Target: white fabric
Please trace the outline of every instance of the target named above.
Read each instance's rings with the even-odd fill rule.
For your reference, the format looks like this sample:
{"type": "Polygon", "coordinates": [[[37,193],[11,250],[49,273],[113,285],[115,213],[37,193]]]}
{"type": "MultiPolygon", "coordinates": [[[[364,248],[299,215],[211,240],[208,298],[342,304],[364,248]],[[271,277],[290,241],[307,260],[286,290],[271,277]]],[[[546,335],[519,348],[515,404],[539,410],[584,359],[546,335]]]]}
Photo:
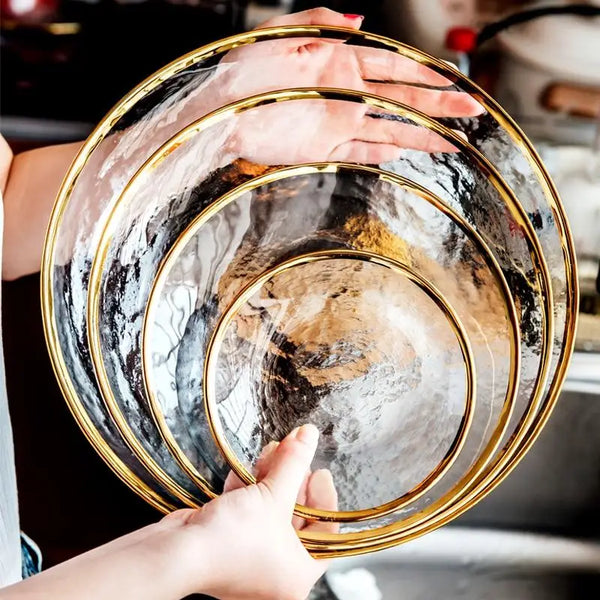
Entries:
{"type": "MultiPolygon", "coordinates": [[[[21,554],[16,481],[12,432],[9,415],[5,381],[4,358],[0,332],[0,588],[15,582],[21,579],[21,554]]],[[[3,205],[0,195],[0,265],[2,258],[3,205]]]]}

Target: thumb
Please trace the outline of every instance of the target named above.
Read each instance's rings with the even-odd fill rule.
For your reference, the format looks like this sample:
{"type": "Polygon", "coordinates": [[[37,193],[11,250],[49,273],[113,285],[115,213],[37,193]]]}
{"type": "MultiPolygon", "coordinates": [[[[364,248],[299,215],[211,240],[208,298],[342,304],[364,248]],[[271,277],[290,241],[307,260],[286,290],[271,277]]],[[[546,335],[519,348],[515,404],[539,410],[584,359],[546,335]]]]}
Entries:
{"type": "Polygon", "coordinates": [[[311,25],[338,26],[358,29],[362,25],[363,17],[360,15],[348,15],[337,12],[324,7],[320,7],[290,14],[278,16],[268,20],[257,27],[258,28],[276,27],[290,25],[311,25]]]}
{"type": "Polygon", "coordinates": [[[279,445],[273,455],[270,467],[266,475],[259,484],[268,487],[276,501],[286,510],[293,511],[297,497],[313,458],[318,444],[319,433],[316,427],[312,425],[305,425],[292,431],[279,445]]]}

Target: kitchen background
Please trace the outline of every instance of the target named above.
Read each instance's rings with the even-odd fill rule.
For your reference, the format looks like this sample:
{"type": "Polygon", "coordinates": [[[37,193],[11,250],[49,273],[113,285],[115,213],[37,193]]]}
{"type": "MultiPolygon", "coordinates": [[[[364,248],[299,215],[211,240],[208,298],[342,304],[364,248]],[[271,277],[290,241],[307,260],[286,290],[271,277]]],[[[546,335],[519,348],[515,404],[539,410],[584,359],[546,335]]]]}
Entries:
{"type": "MultiPolygon", "coordinates": [[[[597,513],[600,494],[600,19],[591,15],[598,2],[530,2],[514,0],[261,0],[1,0],[1,130],[15,151],[84,138],[108,109],[143,78],[178,56],[208,42],[250,28],[276,14],[324,5],[346,13],[365,14],[364,29],[393,37],[456,63],[500,101],[533,139],[555,179],[571,221],[579,258],[582,298],[577,350],[559,407],[534,450],[503,485],[457,523],[464,527],[508,528],[598,539],[600,535],[597,513]],[[511,15],[541,7],[572,7],[580,16],[548,15],[518,23],[511,15]]],[[[3,283],[4,340],[9,398],[14,430],[23,528],[41,545],[47,567],[156,519],[156,513],[132,493],[107,469],[77,429],[57,388],[45,347],[40,314],[38,276],[3,283]]]]}

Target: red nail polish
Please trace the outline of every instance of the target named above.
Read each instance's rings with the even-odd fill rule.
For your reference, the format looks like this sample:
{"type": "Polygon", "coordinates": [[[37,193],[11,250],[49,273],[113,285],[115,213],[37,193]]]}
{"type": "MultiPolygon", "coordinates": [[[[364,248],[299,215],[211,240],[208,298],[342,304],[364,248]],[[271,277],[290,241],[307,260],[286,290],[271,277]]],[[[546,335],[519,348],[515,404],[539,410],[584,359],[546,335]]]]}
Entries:
{"type": "Polygon", "coordinates": [[[364,17],[363,15],[355,14],[344,14],[343,16],[348,19],[364,19],[364,17]]]}

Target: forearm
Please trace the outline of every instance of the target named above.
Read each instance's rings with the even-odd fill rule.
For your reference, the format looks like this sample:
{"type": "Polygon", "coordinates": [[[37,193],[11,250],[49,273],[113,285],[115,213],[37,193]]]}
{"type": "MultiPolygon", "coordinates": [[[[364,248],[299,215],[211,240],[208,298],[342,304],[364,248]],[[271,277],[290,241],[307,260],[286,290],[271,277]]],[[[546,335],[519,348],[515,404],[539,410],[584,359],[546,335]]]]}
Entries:
{"type": "Polygon", "coordinates": [[[54,202],[64,176],[82,143],[73,143],[32,150],[15,156],[11,163],[4,195],[4,238],[2,274],[4,279],[12,280],[39,271],[44,240],[54,202]]]}
{"type": "MultiPolygon", "coordinates": [[[[0,600],[29,600],[47,598],[59,598],[63,600],[113,600],[118,597],[134,600],[178,600],[195,590],[188,589],[190,580],[189,565],[194,564],[194,581],[202,581],[203,556],[189,556],[193,551],[185,548],[187,536],[180,525],[167,520],[144,528],[52,568],[13,586],[0,590],[0,600]]],[[[194,542],[194,549],[198,543],[197,538],[194,542]]]]}
{"type": "MultiPolygon", "coordinates": [[[[46,147],[23,153],[15,156],[9,170],[5,168],[10,158],[0,152],[0,189],[2,189],[3,169],[9,173],[4,194],[5,225],[2,279],[13,280],[40,270],[43,245],[53,205],[63,179],[83,142],[46,147]]],[[[95,168],[99,168],[109,156],[114,168],[108,168],[103,177],[91,177],[88,163],[88,178],[92,181],[95,197],[89,200],[88,207],[95,207],[101,213],[112,190],[111,176],[117,169],[121,176],[131,177],[148,157],[175,132],[227,101],[221,100],[219,94],[223,76],[231,70],[231,65],[213,68],[204,80],[184,86],[179,93],[181,99],[157,113],[149,115],[126,130],[110,136],[110,142],[95,150],[95,168]]],[[[212,165],[203,165],[206,170],[212,165]]]]}

